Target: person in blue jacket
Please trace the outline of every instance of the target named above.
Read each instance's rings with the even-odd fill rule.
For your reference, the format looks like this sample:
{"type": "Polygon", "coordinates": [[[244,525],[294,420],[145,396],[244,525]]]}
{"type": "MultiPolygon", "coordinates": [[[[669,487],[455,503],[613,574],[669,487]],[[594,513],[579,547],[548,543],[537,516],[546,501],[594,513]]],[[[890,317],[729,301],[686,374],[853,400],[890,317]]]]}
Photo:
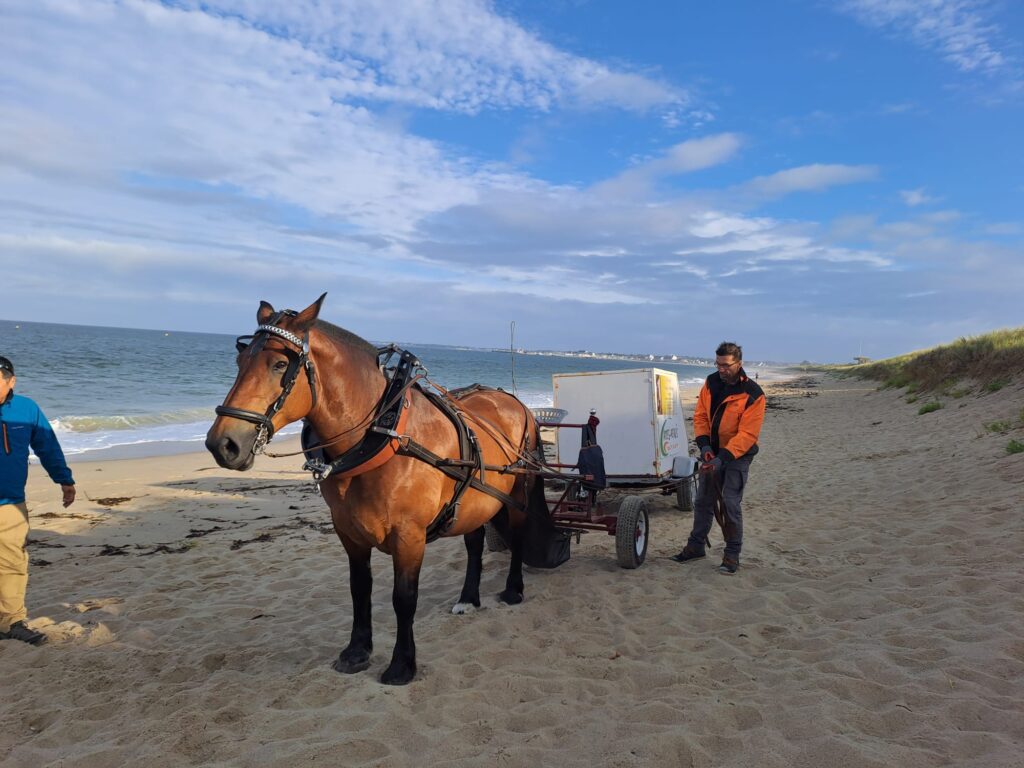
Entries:
{"type": "Polygon", "coordinates": [[[29,528],[28,511],[25,501],[25,486],[27,481],[29,448],[34,452],[53,481],[61,486],[65,508],[75,501],[76,492],[73,478],[58,441],[43,412],[32,399],[14,394],[15,379],[13,363],[7,358],[0,355],[0,639],[15,639],[35,645],[46,643],[46,635],[27,626],[25,601],[29,560],[26,549],[29,528]]]}

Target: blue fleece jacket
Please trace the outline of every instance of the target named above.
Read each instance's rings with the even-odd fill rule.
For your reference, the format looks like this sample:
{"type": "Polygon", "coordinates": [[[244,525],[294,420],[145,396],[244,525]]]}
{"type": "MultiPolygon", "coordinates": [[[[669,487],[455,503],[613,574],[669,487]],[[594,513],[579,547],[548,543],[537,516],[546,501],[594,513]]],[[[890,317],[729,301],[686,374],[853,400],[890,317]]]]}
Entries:
{"type": "Polygon", "coordinates": [[[29,448],[35,453],[53,481],[62,485],[73,484],[73,478],[55,434],[42,411],[32,399],[11,393],[0,406],[0,504],[15,504],[25,501],[25,486],[27,481],[29,448]]]}

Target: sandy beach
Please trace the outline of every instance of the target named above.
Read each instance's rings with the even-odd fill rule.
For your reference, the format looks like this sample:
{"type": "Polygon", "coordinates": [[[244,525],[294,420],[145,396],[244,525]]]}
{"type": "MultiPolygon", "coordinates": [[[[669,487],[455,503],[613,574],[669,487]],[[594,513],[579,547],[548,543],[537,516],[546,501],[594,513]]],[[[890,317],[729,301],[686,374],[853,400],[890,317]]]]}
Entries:
{"type": "Polygon", "coordinates": [[[57,489],[34,464],[28,493],[32,527],[28,604],[32,625],[50,636],[45,648],[0,641],[0,761],[5,768],[216,765],[233,766],[793,766],[822,767],[1024,766],[1024,605],[1020,559],[1024,545],[1024,454],[1006,454],[1007,438],[984,430],[987,421],[1016,418],[1024,404],[1023,386],[946,401],[944,409],[923,415],[896,390],[877,391],[874,383],[813,375],[767,385],[770,407],[746,495],[744,564],[734,577],[717,573],[722,535],[713,530],[711,557],[681,566],[667,559],[684,544],[692,516],[674,508],[675,497],[651,494],[651,542],[646,564],[630,572],[616,566],[614,540],[602,534],[585,535],[567,563],[554,571],[526,570],[526,602],[514,607],[497,604],[508,555],[485,552],[482,609],[468,616],[451,615],[466,565],[462,539],[437,541],[428,548],[417,613],[418,677],[403,688],[378,683],[394,642],[390,559],[374,557],[375,650],[371,669],[351,677],[333,672],[330,664],[347,641],[351,615],[346,558],[316,490],[298,469],[302,459],[261,459],[249,474],[222,471],[206,453],[74,464],[80,501],[63,511],[57,489]]]}

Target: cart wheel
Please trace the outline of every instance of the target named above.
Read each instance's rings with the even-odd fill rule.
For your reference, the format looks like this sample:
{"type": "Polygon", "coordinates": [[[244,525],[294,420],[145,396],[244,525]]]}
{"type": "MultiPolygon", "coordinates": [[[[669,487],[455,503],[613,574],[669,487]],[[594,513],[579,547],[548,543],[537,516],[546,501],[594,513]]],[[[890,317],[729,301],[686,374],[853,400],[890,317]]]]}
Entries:
{"type": "Polygon", "coordinates": [[[487,523],[485,526],[485,541],[488,551],[495,552],[502,552],[507,550],[508,546],[498,530],[493,524],[487,523]]]}
{"type": "Polygon", "coordinates": [[[649,517],[646,503],[641,496],[632,495],[624,498],[619,508],[616,526],[616,548],[618,565],[627,569],[635,569],[643,563],[647,552],[649,533],[649,517]]]}
{"type": "Polygon", "coordinates": [[[693,510],[693,505],[696,492],[696,476],[695,474],[682,479],[677,487],[677,505],[678,509],[688,512],[693,510]]]}

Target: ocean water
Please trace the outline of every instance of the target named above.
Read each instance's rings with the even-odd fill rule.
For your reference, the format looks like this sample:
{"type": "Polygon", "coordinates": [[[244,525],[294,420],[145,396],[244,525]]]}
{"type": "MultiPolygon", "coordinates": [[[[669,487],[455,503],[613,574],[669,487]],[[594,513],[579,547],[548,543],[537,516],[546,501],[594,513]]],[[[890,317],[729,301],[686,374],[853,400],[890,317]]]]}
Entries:
{"type": "MultiPolygon", "coordinates": [[[[120,455],[147,456],[175,450],[198,450],[215,416],[213,408],[222,402],[235,378],[234,335],[51,324],[0,320],[0,353],[13,360],[18,377],[17,392],[33,398],[43,408],[69,457],[87,458],[119,448],[120,455]]],[[[681,384],[699,383],[710,371],[703,367],[670,363],[519,354],[514,356],[515,392],[530,407],[552,405],[552,374],[654,367],[677,371],[681,384]]],[[[430,344],[402,344],[421,359],[432,381],[449,388],[477,383],[513,390],[513,366],[509,351],[477,350],[430,344]]],[[[298,432],[296,424],[281,433],[298,432]]]]}

